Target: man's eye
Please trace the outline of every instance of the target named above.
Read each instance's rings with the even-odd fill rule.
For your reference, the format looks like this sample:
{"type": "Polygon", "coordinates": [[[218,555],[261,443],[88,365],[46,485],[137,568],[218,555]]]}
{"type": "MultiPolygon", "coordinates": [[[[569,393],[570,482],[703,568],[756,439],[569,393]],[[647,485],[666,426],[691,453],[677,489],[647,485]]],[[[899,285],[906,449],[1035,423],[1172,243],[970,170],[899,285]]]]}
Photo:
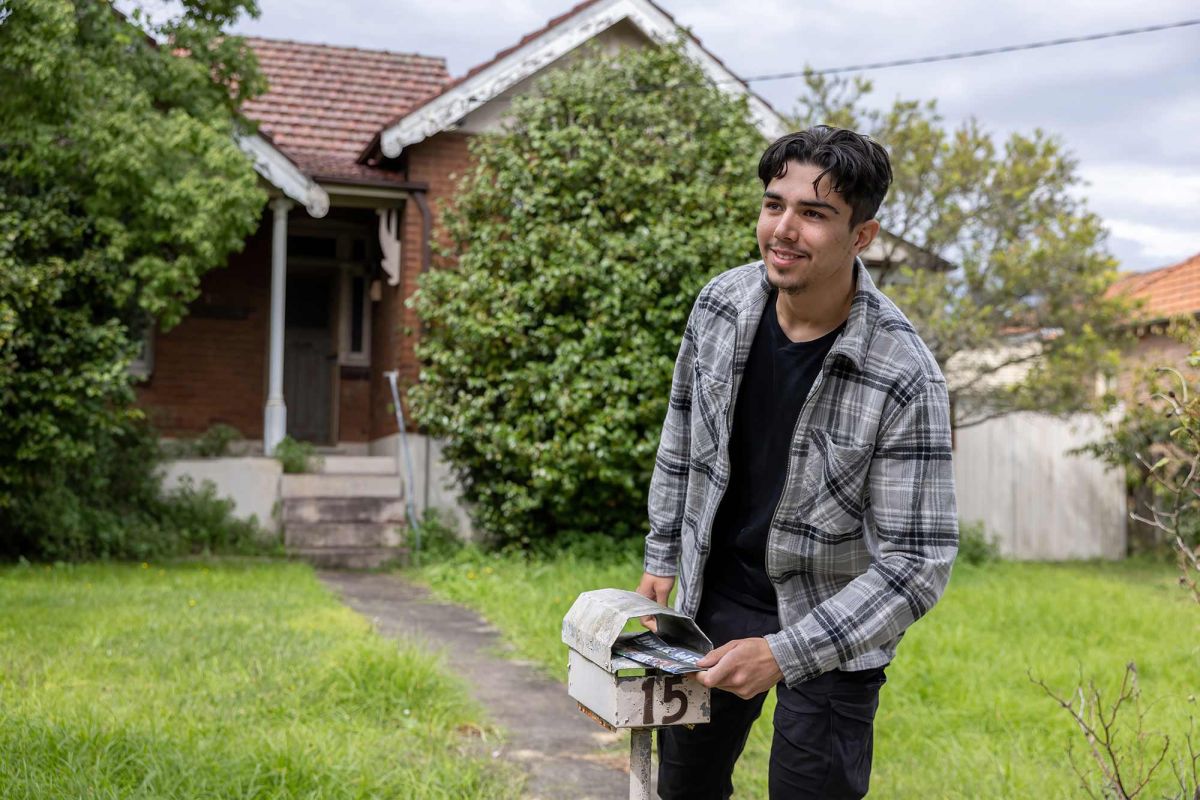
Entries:
{"type": "Polygon", "coordinates": [[[823,219],[824,215],[817,211],[810,209],[805,211],[805,216],[816,219],[823,219]]]}

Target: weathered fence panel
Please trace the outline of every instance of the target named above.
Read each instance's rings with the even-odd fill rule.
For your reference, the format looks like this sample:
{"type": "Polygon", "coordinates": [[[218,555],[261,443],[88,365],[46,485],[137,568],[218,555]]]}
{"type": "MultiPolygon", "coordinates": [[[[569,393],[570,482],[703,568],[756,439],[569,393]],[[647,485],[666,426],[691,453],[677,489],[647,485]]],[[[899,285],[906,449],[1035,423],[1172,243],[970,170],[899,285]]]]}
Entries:
{"type": "Polygon", "coordinates": [[[1102,437],[1103,426],[1097,417],[1082,414],[1066,420],[1036,413],[1012,414],[957,431],[954,458],[959,515],[962,521],[981,521],[1005,557],[1027,560],[1053,560],[1124,557],[1126,550],[1126,492],[1122,473],[1087,455],[1067,455],[1070,450],[1102,437]]]}

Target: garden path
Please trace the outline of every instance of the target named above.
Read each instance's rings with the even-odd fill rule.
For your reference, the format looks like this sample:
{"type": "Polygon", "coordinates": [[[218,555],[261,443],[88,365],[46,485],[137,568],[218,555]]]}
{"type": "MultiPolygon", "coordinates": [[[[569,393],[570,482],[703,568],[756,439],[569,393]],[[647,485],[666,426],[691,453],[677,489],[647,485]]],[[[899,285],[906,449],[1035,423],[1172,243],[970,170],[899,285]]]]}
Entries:
{"type": "Polygon", "coordinates": [[[470,609],[433,600],[427,591],[395,576],[376,573],[320,571],[318,577],[356,611],[369,618],[382,635],[394,638],[416,639],[445,652],[448,662],[454,664],[478,701],[487,709],[492,720],[506,731],[504,741],[495,745],[493,755],[519,764],[528,776],[523,797],[545,800],[561,798],[591,798],[598,800],[629,797],[627,760],[622,771],[617,763],[627,758],[627,751],[613,750],[613,745],[625,735],[608,733],[584,716],[567,694],[565,686],[537,672],[531,665],[510,660],[498,655],[505,646],[496,630],[470,609]]]}

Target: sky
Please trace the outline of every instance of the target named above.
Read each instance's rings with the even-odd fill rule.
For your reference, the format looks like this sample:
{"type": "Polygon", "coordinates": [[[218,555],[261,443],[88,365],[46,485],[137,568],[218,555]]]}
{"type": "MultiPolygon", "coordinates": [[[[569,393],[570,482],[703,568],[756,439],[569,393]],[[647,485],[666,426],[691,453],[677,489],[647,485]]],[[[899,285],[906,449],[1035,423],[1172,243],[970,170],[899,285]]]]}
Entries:
{"type": "MultiPolygon", "coordinates": [[[[1200,252],[1200,25],[1179,29],[982,58],[867,72],[875,84],[874,103],[887,107],[895,98],[936,99],[946,120],[954,125],[971,116],[998,136],[1041,129],[1059,136],[1077,160],[1089,206],[1104,219],[1110,234],[1108,245],[1124,270],[1144,270],[1170,265],[1200,252]]],[[[1200,6],[1193,0],[1054,0],[908,0],[902,3],[852,0],[659,0],[658,4],[695,35],[736,74],[744,76],[849,65],[1024,43],[1200,18],[1200,6]]],[[[439,3],[410,0],[259,0],[261,17],[240,22],[234,30],[241,34],[443,56],[455,77],[572,7],[575,0],[451,0],[439,3]]],[[[753,83],[753,88],[780,112],[793,112],[801,87],[800,79],[753,83]]]]}

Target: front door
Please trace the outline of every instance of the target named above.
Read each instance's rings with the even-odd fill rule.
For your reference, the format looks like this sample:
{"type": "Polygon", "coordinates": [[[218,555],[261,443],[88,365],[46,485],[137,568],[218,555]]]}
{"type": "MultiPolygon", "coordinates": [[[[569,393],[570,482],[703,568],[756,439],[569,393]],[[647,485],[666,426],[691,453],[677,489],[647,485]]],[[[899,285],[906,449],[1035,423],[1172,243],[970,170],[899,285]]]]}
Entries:
{"type": "Polygon", "coordinates": [[[333,334],[333,305],[336,295],[334,274],[299,274],[288,274],[286,288],[284,376],[284,396],[287,407],[287,432],[292,438],[317,444],[332,444],[332,410],[337,350],[333,334]]]}

